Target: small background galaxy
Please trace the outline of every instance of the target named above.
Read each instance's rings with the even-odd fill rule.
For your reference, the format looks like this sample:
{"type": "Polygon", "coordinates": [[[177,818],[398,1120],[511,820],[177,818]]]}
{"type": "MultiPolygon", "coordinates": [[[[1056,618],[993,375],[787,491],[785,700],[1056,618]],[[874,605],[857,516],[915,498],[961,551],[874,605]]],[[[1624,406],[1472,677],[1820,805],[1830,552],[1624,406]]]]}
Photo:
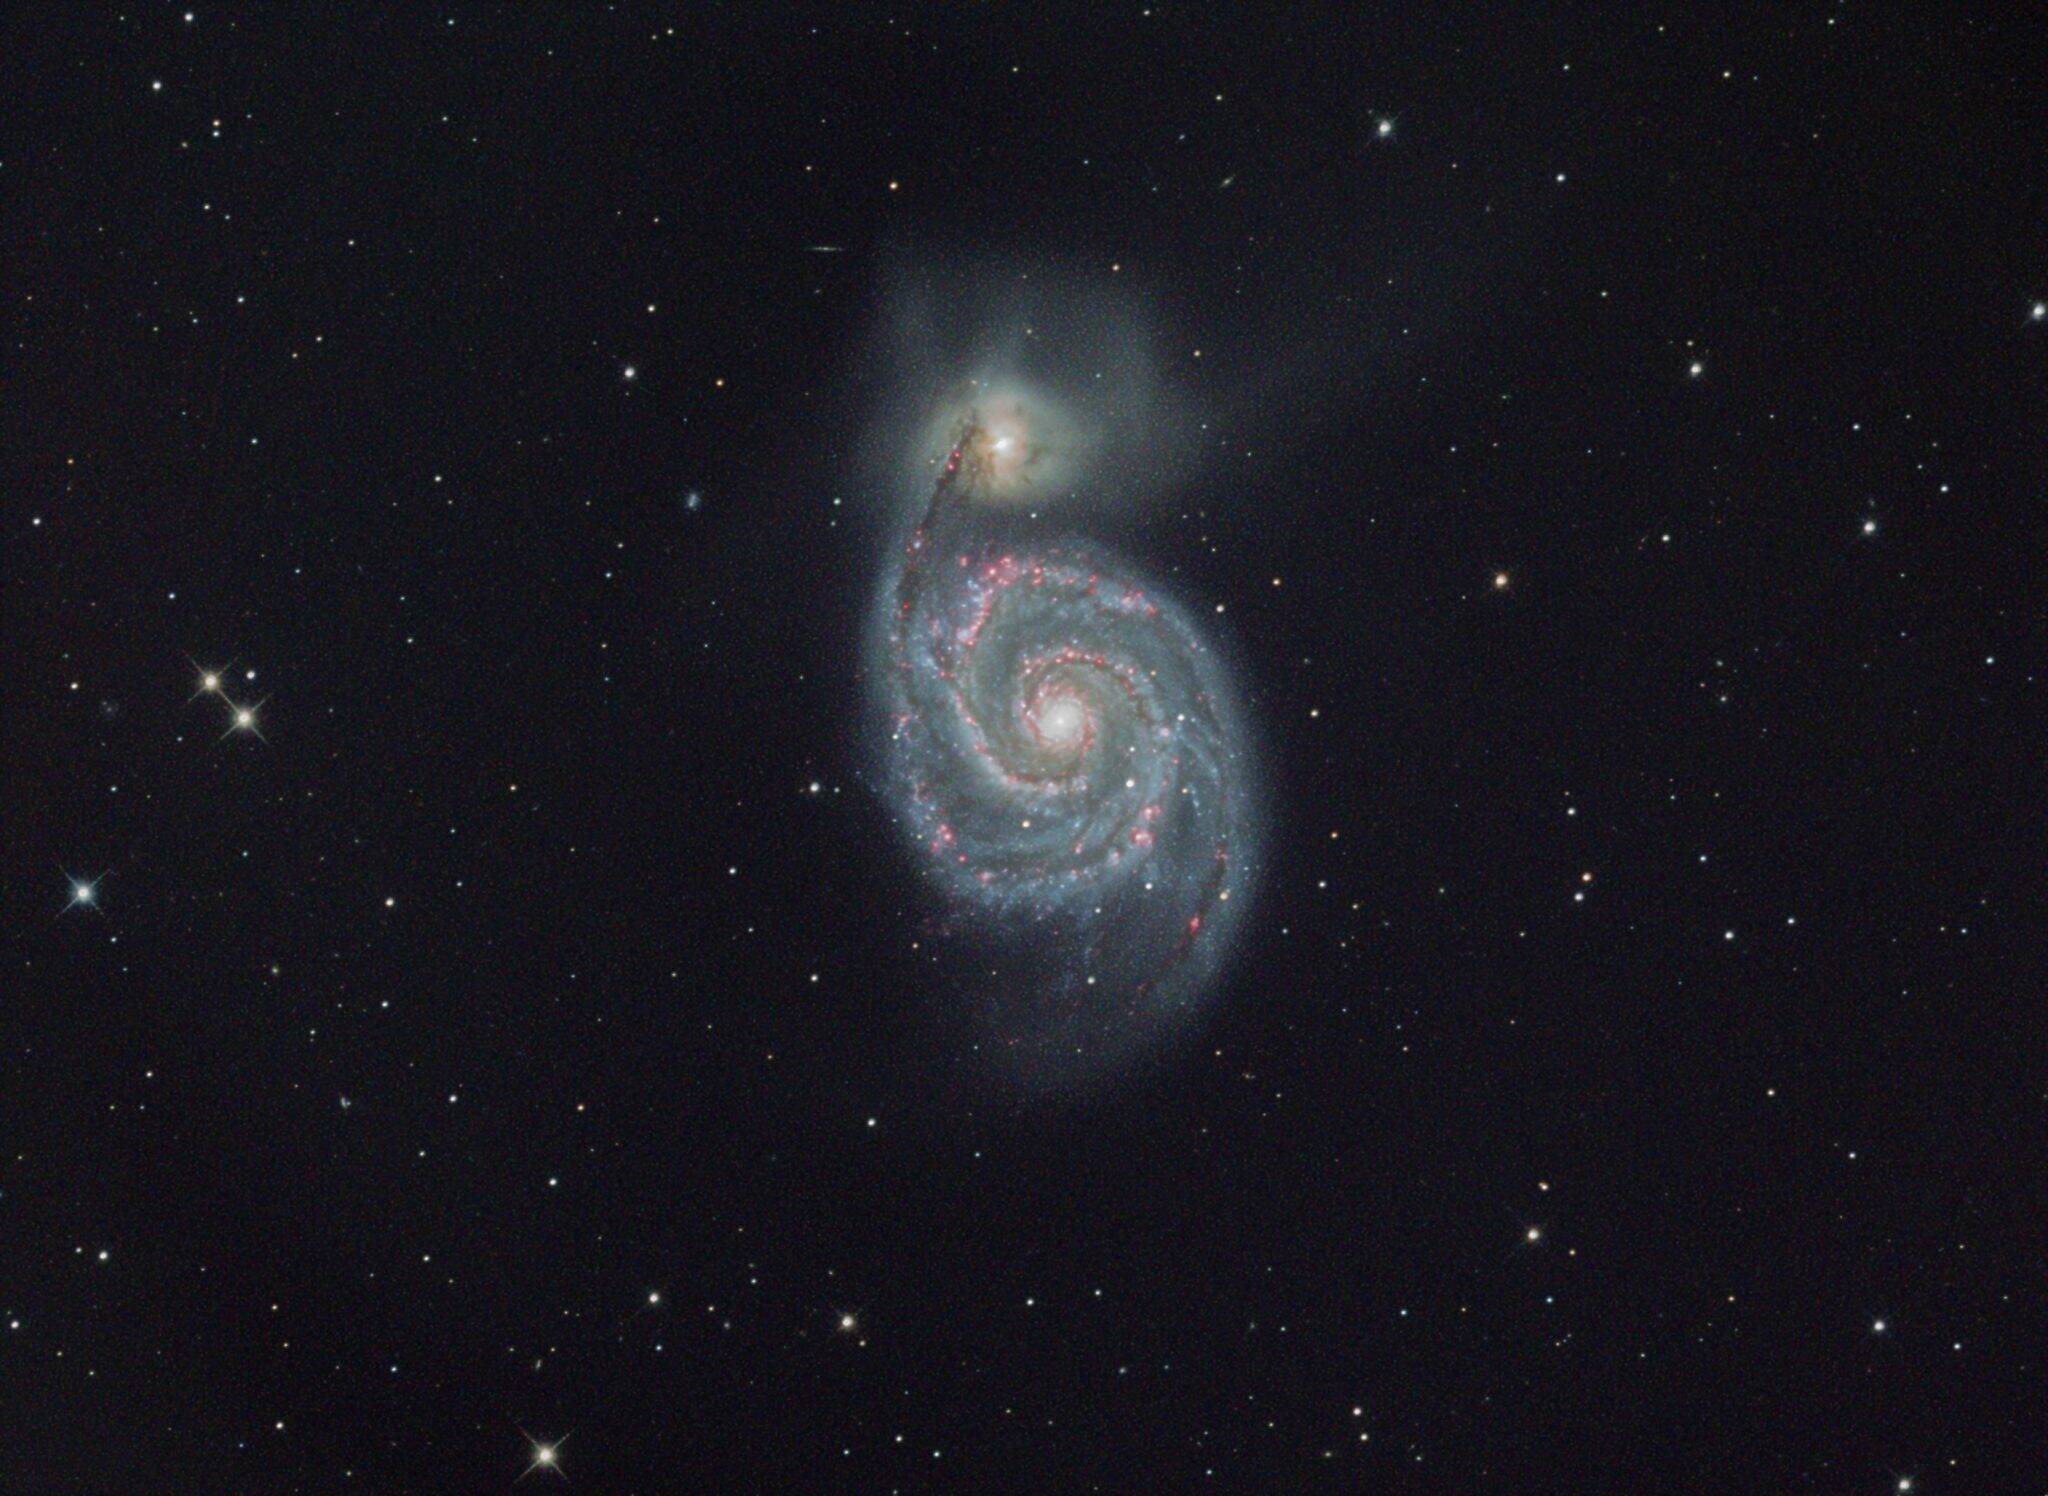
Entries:
{"type": "Polygon", "coordinates": [[[0,218],[7,299],[0,670],[0,1489],[11,1491],[2038,1491],[2048,1482],[2041,559],[2048,551],[2048,117],[2013,8],[1194,5],[258,7],[193,3],[9,10],[0,218]],[[939,481],[971,407],[991,441],[1027,417],[1029,487],[984,503],[939,481]]]}

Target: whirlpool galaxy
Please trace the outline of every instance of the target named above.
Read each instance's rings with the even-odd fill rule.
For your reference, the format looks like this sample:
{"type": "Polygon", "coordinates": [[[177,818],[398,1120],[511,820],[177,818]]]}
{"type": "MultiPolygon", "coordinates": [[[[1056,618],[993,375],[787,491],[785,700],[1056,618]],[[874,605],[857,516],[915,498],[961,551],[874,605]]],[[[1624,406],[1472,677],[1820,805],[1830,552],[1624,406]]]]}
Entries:
{"type": "Polygon", "coordinates": [[[891,800],[899,821],[953,914],[988,938],[994,952],[986,980],[991,1047],[1028,1078],[1061,1082],[1092,1076],[1167,1039],[1198,1011],[1247,908],[1257,817],[1250,750],[1228,667],[1187,612],[1098,544],[1045,522],[1035,505],[1061,494],[1061,514],[1085,504],[1090,457],[1080,423],[1030,393],[979,385],[944,418],[932,485],[900,540],[882,600],[872,676],[885,697],[891,800]]]}

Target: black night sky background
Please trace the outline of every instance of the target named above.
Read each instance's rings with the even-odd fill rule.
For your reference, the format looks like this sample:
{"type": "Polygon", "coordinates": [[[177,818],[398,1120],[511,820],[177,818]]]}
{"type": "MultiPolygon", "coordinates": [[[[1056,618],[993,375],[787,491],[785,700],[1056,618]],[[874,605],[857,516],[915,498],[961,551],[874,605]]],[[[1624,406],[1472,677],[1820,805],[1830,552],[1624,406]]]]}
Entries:
{"type": "Polygon", "coordinates": [[[22,1491],[1678,1489],[2040,1491],[2048,1480],[2048,1031],[2043,1022],[2043,560],[2048,557],[2048,103],[2035,44],[1997,8],[1204,5],[273,8],[198,3],[14,12],[0,179],[5,276],[4,981],[0,1007],[0,1487],[22,1491]],[[907,495],[875,479],[922,435],[891,423],[940,399],[966,321],[1026,302],[1063,327],[1108,306],[1142,333],[1164,418],[1116,452],[1142,498],[1060,516],[1130,558],[1214,638],[1243,695],[1267,826],[1248,913],[1190,1018],[1105,1082],[1020,1086],[958,1014],[981,958],[897,826],[864,639],[907,495]],[[922,370],[884,353],[908,297],[940,325],[922,370]]]}

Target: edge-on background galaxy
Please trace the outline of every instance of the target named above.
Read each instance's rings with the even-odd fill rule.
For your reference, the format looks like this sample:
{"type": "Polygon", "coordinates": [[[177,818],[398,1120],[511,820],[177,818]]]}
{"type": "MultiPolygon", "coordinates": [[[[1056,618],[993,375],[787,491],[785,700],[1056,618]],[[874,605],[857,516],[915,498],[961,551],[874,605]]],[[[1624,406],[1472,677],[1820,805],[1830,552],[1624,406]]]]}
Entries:
{"type": "Polygon", "coordinates": [[[1056,399],[1015,383],[978,379],[940,410],[877,603],[868,672],[886,713],[889,799],[897,820],[960,927],[987,940],[974,1000],[991,1025],[986,1041],[1004,1068],[1034,1086],[1071,1086],[1100,1081],[1183,1030],[1211,990],[1249,905],[1260,804],[1247,730],[1226,663],[1187,612],[1104,547],[1041,515],[1040,505],[1064,516],[1086,509],[1101,438],[1056,399]]]}

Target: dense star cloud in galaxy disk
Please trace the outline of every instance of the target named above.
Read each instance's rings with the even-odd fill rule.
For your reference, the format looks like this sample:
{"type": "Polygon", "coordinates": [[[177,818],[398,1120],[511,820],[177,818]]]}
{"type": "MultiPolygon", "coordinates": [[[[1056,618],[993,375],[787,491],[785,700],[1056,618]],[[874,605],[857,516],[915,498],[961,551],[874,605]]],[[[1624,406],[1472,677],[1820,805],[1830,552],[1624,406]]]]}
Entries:
{"type": "Polygon", "coordinates": [[[8,428],[0,446],[0,1492],[2039,1491],[2048,1483],[2048,1050],[2041,898],[2048,467],[2048,189],[2040,70],[2013,8],[1097,4],[285,7],[180,3],[9,9],[0,188],[8,428]]]}

